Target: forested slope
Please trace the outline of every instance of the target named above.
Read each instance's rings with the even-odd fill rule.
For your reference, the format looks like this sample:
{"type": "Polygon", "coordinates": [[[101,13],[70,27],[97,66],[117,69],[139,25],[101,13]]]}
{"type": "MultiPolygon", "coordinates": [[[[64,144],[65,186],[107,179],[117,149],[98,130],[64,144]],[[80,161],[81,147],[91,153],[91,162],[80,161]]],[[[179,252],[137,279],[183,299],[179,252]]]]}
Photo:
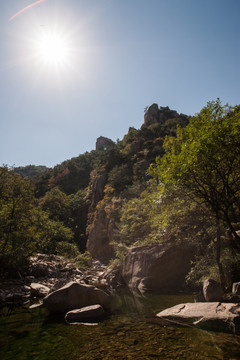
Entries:
{"type": "Polygon", "coordinates": [[[121,262],[130,247],[142,244],[168,241],[191,244],[195,250],[195,261],[188,276],[189,283],[197,283],[205,276],[210,275],[221,280],[224,287],[240,275],[240,240],[239,236],[240,222],[240,106],[232,108],[223,105],[217,100],[206,105],[199,114],[190,117],[165,107],[159,107],[156,103],[145,109],[144,122],[140,129],[131,128],[123,138],[115,143],[109,139],[101,137],[97,140],[96,149],[63,162],[52,169],[30,166],[25,168],[9,169],[4,165],[0,170],[0,212],[1,232],[0,237],[1,265],[4,270],[24,268],[30,255],[37,252],[54,253],[76,258],[86,250],[95,258],[105,262],[121,262]]]}

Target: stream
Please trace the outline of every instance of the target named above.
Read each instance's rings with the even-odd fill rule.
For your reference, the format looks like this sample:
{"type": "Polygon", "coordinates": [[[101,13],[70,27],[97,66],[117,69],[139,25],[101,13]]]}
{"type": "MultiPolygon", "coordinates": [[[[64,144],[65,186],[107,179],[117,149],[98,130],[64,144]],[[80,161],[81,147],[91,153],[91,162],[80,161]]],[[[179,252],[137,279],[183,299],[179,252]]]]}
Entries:
{"type": "Polygon", "coordinates": [[[50,316],[44,308],[37,308],[30,311],[27,306],[12,309],[6,308],[1,309],[0,324],[0,360],[7,360],[96,360],[133,359],[137,360],[144,359],[175,359],[194,359],[201,360],[212,359],[233,360],[240,359],[240,336],[218,332],[200,330],[192,327],[178,327],[173,324],[168,325],[160,324],[155,316],[156,313],[166,308],[180,303],[193,302],[193,295],[150,295],[138,298],[128,293],[123,292],[115,296],[115,301],[121,312],[106,319],[97,325],[65,325],[63,316],[50,316]]]}

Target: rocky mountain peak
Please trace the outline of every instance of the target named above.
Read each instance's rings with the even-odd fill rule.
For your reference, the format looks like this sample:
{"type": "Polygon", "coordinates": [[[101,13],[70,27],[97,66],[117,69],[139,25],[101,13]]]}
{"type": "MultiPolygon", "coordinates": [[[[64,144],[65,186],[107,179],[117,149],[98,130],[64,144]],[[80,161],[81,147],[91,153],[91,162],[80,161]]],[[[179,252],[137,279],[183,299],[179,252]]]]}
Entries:
{"type": "Polygon", "coordinates": [[[115,143],[110,139],[106,137],[101,136],[97,138],[96,145],[96,150],[103,151],[109,150],[110,149],[114,147],[115,145],[115,143]]]}
{"type": "Polygon", "coordinates": [[[178,119],[187,120],[189,116],[182,114],[178,114],[176,110],[172,110],[168,107],[162,107],[161,105],[159,109],[158,104],[154,103],[152,105],[148,107],[144,115],[144,123],[141,128],[145,128],[153,124],[158,123],[165,123],[167,120],[172,119],[178,119]]]}

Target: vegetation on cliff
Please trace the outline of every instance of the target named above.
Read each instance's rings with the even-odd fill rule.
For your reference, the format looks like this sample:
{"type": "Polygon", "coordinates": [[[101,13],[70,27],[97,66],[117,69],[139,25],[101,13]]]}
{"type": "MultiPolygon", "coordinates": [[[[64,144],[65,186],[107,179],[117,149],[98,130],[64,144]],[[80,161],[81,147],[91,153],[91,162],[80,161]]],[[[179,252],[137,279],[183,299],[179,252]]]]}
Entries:
{"type": "Polygon", "coordinates": [[[87,248],[95,258],[105,261],[115,258],[122,259],[129,247],[151,242],[173,241],[189,243],[194,246],[196,258],[188,277],[189,284],[195,284],[208,275],[221,280],[223,287],[240,276],[240,239],[238,230],[240,229],[240,147],[239,143],[240,125],[240,106],[233,107],[225,106],[218,100],[209,102],[200,112],[191,118],[172,110],[154,104],[145,109],[144,122],[140,130],[131,127],[121,141],[114,143],[109,139],[101,137],[96,150],[66,161],[52,169],[30,166],[25,168],[9,169],[3,165],[0,174],[0,211],[1,233],[0,241],[1,263],[5,268],[20,268],[27,258],[34,252],[41,251],[48,253],[63,253],[69,256],[77,256],[78,251],[84,252],[87,248]]]}

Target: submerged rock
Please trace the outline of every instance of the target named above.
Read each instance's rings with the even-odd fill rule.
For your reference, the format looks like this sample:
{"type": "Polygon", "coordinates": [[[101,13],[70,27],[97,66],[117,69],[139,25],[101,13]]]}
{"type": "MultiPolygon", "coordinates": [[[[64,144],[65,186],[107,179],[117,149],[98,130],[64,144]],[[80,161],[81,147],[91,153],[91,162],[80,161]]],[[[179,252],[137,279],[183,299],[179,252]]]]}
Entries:
{"type": "Polygon", "coordinates": [[[80,309],[76,309],[68,312],[67,313],[65,316],[65,321],[68,323],[77,323],[88,320],[93,319],[99,318],[105,315],[106,313],[101,305],[91,305],[93,306],[84,307],[80,309]]]}
{"type": "Polygon", "coordinates": [[[76,282],[70,282],[58,290],[51,293],[43,299],[43,304],[50,312],[57,313],[65,313],[71,310],[98,304],[102,306],[106,311],[110,311],[110,296],[103,291],[93,286],[86,285],[80,284],[76,282]]]}
{"type": "Polygon", "coordinates": [[[223,331],[240,334],[240,304],[234,303],[206,302],[202,303],[190,303],[180,304],[170,308],[164,310],[157,314],[157,317],[168,320],[173,321],[182,321],[199,327],[205,329],[219,331],[223,331]]]}

